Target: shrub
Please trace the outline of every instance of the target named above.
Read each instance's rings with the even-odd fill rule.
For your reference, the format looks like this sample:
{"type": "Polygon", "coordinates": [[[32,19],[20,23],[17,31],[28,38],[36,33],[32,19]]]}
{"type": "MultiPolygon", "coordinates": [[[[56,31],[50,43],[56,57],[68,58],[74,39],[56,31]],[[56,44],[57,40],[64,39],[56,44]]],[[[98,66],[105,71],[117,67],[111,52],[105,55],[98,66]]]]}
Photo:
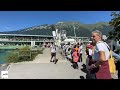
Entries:
{"type": "Polygon", "coordinates": [[[18,55],[19,54],[15,53],[12,52],[8,57],[7,55],[6,61],[7,63],[11,63],[11,62],[15,63],[18,62],[19,58],[18,59],[18,55]]]}
{"type": "Polygon", "coordinates": [[[30,48],[26,46],[27,47],[24,47],[20,49],[16,50],[18,51],[14,51],[7,57],[6,61],[7,60],[6,62],[11,63],[12,62],[13,63],[25,61],[30,61],[34,60],[35,57],[39,54],[43,54],[43,50],[45,50],[43,48],[38,50],[35,52],[30,50],[30,48]]]}

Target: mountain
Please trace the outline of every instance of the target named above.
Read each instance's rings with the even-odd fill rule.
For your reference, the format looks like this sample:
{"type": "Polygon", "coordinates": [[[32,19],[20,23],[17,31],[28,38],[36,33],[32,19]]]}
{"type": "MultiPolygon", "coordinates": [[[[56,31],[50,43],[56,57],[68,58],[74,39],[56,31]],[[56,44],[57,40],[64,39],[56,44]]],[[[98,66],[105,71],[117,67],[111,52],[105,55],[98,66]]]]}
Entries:
{"type": "Polygon", "coordinates": [[[89,37],[91,36],[91,32],[94,30],[98,30],[103,31],[101,32],[105,35],[108,35],[108,32],[112,30],[112,27],[110,27],[108,22],[101,22],[94,24],[83,24],[79,22],[70,21],[68,22],[58,22],[55,24],[50,24],[52,25],[47,24],[36,26],[31,27],[23,29],[17,30],[17,31],[1,32],[0,33],[9,34],[24,34],[39,35],[52,35],[52,31],[56,29],[54,28],[57,28],[59,33],[61,30],[66,30],[67,37],[68,36],[74,36],[74,29],[76,33],[76,36],[81,37],[89,37]]]}

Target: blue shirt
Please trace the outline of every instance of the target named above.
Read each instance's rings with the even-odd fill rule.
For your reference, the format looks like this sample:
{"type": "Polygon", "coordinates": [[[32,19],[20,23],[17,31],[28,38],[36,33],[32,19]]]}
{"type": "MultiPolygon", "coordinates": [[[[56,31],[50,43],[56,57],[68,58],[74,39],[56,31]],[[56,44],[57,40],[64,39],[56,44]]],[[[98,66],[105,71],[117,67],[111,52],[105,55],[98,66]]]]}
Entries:
{"type": "Polygon", "coordinates": [[[112,51],[112,56],[116,59],[120,61],[120,55],[119,55],[112,51]]]}

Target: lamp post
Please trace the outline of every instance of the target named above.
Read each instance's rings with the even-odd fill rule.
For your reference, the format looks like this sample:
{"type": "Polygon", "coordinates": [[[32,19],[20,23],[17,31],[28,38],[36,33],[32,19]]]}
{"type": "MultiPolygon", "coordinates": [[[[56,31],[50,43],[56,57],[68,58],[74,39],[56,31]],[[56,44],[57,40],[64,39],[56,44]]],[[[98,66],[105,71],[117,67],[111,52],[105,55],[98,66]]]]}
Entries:
{"type": "MultiPolygon", "coordinates": [[[[76,43],[76,33],[75,29],[76,29],[74,25],[72,25],[74,30],[75,41],[76,43]]],[[[77,29],[78,29],[78,28],[77,27],[77,29]]]]}
{"type": "Polygon", "coordinates": [[[75,40],[76,38],[75,26],[73,26],[74,32],[75,40]]]}

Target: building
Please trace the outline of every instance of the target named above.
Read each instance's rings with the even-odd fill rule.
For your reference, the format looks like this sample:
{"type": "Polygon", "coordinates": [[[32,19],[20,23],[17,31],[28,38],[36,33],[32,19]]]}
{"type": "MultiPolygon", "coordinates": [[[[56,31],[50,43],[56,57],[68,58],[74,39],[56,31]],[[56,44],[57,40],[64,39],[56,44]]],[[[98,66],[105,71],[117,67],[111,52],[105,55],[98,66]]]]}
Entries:
{"type": "Polygon", "coordinates": [[[44,43],[49,43],[54,42],[53,36],[43,35],[32,35],[18,34],[0,34],[0,45],[38,45],[44,43]]]}

